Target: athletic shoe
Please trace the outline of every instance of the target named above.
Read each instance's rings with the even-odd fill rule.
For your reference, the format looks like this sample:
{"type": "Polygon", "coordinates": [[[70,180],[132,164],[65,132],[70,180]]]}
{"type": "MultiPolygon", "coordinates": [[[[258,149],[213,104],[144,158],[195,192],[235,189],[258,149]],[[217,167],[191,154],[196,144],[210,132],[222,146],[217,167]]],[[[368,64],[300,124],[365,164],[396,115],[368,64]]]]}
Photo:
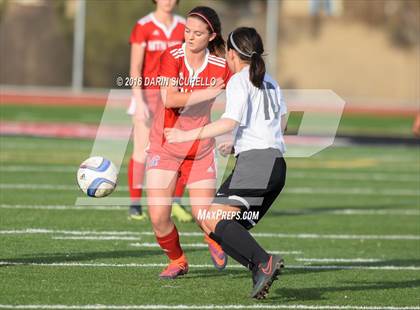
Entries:
{"type": "Polygon", "coordinates": [[[228,257],[224,252],[220,245],[206,234],[204,240],[208,245],[210,256],[215,268],[219,270],[219,271],[224,269],[226,267],[227,263],[228,257]]]}
{"type": "Polygon", "coordinates": [[[257,269],[253,273],[253,282],[255,281],[251,295],[252,298],[260,299],[264,299],[267,295],[272,284],[276,279],[277,281],[277,277],[281,272],[281,270],[284,266],[284,261],[280,256],[276,255],[271,255],[269,261],[263,264],[260,264],[257,269]]]}
{"type": "Polygon", "coordinates": [[[186,258],[183,253],[181,257],[175,260],[171,261],[169,265],[160,273],[159,277],[162,279],[174,279],[178,277],[179,276],[185,275],[188,271],[188,263],[186,258]]]}
{"type": "Polygon", "coordinates": [[[147,213],[143,212],[142,211],[142,206],[140,205],[134,205],[134,204],[130,206],[129,211],[128,219],[131,220],[133,220],[144,221],[148,219],[147,213]]]}
{"type": "Polygon", "coordinates": [[[171,216],[173,217],[180,222],[192,222],[193,220],[193,219],[192,215],[185,210],[185,207],[184,207],[180,204],[176,202],[174,202],[172,203],[172,207],[171,216]]]}

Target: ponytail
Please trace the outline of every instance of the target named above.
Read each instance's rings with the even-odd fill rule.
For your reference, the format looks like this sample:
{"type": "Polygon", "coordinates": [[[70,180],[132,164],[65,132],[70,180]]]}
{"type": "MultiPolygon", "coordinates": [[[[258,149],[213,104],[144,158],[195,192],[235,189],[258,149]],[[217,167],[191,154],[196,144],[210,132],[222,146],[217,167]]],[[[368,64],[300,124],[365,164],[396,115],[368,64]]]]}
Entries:
{"type": "Polygon", "coordinates": [[[265,63],[260,54],[254,53],[253,53],[251,57],[250,68],[249,73],[250,71],[250,80],[253,85],[258,88],[262,88],[263,84],[263,82],[266,71],[265,63]]]}
{"type": "Polygon", "coordinates": [[[263,88],[263,81],[265,76],[266,70],[265,62],[262,57],[264,50],[262,40],[260,36],[254,28],[240,27],[230,33],[229,37],[227,44],[227,49],[234,49],[237,53],[240,59],[250,64],[250,68],[249,72],[250,74],[249,78],[251,82],[255,87],[259,88],[263,88]]]}

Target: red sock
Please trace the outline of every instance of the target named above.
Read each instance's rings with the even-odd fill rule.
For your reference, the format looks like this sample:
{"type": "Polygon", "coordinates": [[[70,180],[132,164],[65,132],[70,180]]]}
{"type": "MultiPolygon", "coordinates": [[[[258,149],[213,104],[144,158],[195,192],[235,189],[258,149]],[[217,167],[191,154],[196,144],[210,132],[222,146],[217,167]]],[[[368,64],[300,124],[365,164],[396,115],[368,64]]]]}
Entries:
{"type": "Polygon", "coordinates": [[[142,195],[142,186],[144,178],[145,164],[141,162],[137,162],[132,157],[129,162],[128,169],[128,181],[130,197],[132,201],[137,201],[141,199],[142,195]]]}
{"type": "Polygon", "coordinates": [[[177,181],[175,188],[174,195],[175,198],[182,198],[185,190],[186,185],[183,178],[178,178],[177,181]]]}
{"type": "Polygon", "coordinates": [[[174,228],[171,233],[163,237],[156,237],[158,243],[170,260],[175,260],[179,258],[183,255],[183,251],[180,245],[178,232],[176,228],[176,226],[174,226],[174,228]]]}

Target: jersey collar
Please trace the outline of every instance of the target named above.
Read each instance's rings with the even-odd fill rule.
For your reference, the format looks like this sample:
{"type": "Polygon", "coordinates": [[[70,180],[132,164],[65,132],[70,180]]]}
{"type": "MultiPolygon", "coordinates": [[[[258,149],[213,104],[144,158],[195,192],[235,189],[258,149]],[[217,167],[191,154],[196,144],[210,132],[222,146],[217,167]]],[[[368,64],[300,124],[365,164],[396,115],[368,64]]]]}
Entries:
{"type": "Polygon", "coordinates": [[[194,69],[189,65],[186,54],[186,50],[185,49],[186,44],[185,41],[182,45],[182,48],[185,56],[184,57],[184,61],[187,69],[188,69],[190,77],[195,78],[205,69],[208,63],[209,50],[206,48],[205,58],[202,65],[194,72],[194,69]]]}
{"type": "Polygon", "coordinates": [[[157,20],[153,13],[150,13],[150,17],[153,23],[164,32],[165,36],[169,39],[173,31],[176,28],[178,21],[177,15],[176,17],[174,14],[172,23],[167,29],[166,25],[165,25],[157,20]]]}

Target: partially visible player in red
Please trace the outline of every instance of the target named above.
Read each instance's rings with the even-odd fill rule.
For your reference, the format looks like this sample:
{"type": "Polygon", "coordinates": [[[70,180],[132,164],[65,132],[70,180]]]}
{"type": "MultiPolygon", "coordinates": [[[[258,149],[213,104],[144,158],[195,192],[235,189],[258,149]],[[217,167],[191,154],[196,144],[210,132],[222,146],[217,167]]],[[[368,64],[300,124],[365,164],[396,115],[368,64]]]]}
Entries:
{"type": "MultiPolygon", "coordinates": [[[[184,39],[185,19],[173,13],[179,0],[152,0],[156,5],[156,10],[140,19],[133,29],[130,38],[131,49],[130,70],[133,97],[128,111],[133,117],[133,153],[129,163],[128,172],[128,180],[131,203],[129,211],[129,219],[141,220],[146,219],[146,213],[142,212],[140,201],[142,196],[142,187],[144,176],[146,157],[146,149],[149,143],[149,135],[152,119],[156,113],[157,106],[162,104],[159,87],[156,82],[159,68],[161,54],[170,46],[181,44],[184,39]]],[[[173,214],[179,221],[192,221],[191,215],[184,210],[179,201],[173,201],[173,214]]],[[[179,182],[175,193],[175,197],[182,197],[186,185],[179,182]]]]}
{"type": "MultiPolygon", "coordinates": [[[[187,16],[185,32],[185,43],[166,50],[161,57],[160,77],[169,79],[169,83],[161,86],[163,105],[158,111],[151,132],[150,139],[151,143],[147,161],[147,190],[149,214],[158,243],[170,260],[169,266],[160,274],[161,278],[175,278],[188,272],[188,263],[180,245],[178,232],[170,216],[171,212],[171,199],[179,173],[188,187],[192,213],[197,222],[201,227],[202,220],[198,216],[200,210],[206,210],[215,193],[216,179],[216,169],[214,151],[214,139],[208,139],[176,144],[166,143],[163,132],[165,128],[174,128],[191,129],[201,127],[209,123],[211,119],[210,112],[216,96],[221,93],[231,74],[224,58],[225,44],[221,34],[221,25],[217,13],[209,7],[195,7],[187,16]]],[[[212,260],[217,269],[223,269],[227,262],[227,257],[219,245],[206,234],[204,239],[208,244],[212,260]]]]}
{"type": "Polygon", "coordinates": [[[413,124],[412,129],[413,134],[417,137],[420,137],[420,111],[416,116],[413,124]]]}

